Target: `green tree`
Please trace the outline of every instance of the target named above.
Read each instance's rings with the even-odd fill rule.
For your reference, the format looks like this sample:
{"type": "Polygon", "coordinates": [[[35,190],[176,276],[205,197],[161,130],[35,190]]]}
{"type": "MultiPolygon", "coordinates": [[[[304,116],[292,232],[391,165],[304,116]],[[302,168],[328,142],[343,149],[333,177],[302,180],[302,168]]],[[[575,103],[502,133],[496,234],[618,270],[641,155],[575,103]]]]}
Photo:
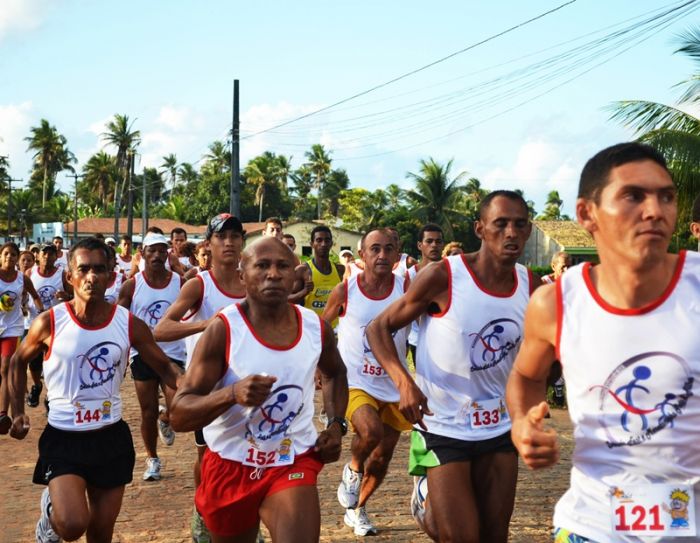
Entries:
{"type": "Polygon", "coordinates": [[[694,70],[688,79],[678,84],[683,91],[675,106],[661,103],[641,100],[618,101],[611,106],[613,113],[611,118],[634,130],[639,140],[655,147],[665,156],[678,191],[680,229],[687,230],[693,200],[700,191],[700,119],[692,111],[697,111],[697,107],[700,102],[700,26],[688,30],[678,36],[680,47],[674,52],[687,55],[694,62],[694,70]]]}
{"type": "Polygon", "coordinates": [[[262,222],[264,200],[266,189],[277,182],[277,177],[275,169],[275,154],[267,151],[261,155],[254,158],[249,161],[244,171],[244,175],[247,183],[251,183],[256,187],[255,194],[255,204],[259,206],[258,217],[258,222],[262,222]]]}
{"type": "Polygon", "coordinates": [[[330,157],[331,152],[326,150],[321,144],[313,144],[310,151],[305,152],[306,164],[312,175],[318,199],[317,204],[317,219],[321,219],[321,205],[323,188],[327,178],[331,170],[332,160],[330,157]]]}
{"type": "Polygon", "coordinates": [[[74,202],[73,198],[65,194],[61,194],[50,199],[47,204],[48,218],[52,221],[56,221],[65,223],[73,220],[74,214],[74,202]]]}
{"type": "Polygon", "coordinates": [[[177,185],[178,168],[178,164],[177,160],[176,155],[172,153],[168,155],[163,157],[163,161],[160,167],[163,171],[168,173],[170,182],[171,190],[174,190],[177,185]]]}
{"type": "Polygon", "coordinates": [[[527,199],[525,195],[524,190],[520,189],[515,189],[514,193],[515,192],[520,195],[524,199],[526,203],[528,208],[528,212],[531,219],[534,219],[536,215],[535,205],[534,201],[527,199]]]}
{"type": "Polygon", "coordinates": [[[10,178],[9,172],[10,164],[8,157],[4,156],[0,156],[0,190],[6,190],[8,185],[8,181],[10,178]]]}
{"type": "Polygon", "coordinates": [[[33,188],[41,182],[42,208],[46,207],[47,195],[53,195],[56,176],[59,172],[66,170],[74,172],[72,165],[76,162],[75,156],[68,148],[66,138],[58,132],[55,126],[51,126],[48,120],[41,119],[39,126],[30,128],[31,136],[24,138],[28,145],[28,151],[33,151],[33,168],[29,186],[33,188]]]}
{"type": "Polygon", "coordinates": [[[129,164],[129,158],[135,151],[141,141],[141,132],[132,128],[135,120],[130,123],[128,115],[115,114],[114,118],[106,124],[106,132],[102,133],[101,136],[106,145],[112,145],[116,150],[116,161],[117,167],[120,173],[121,184],[118,183],[115,192],[115,208],[117,199],[122,202],[127,183],[129,164]]]}
{"type": "Polygon", "coordinates": [[[562,215],[561,210],[561,206],[563,205],[563,201],[560,197],[558,191],[554,190],[548,193],[544,211],[537,218],[538,220],[559,221],[571,220],[567,215],[562,215]]]}
{"type": "Polygon", "coordinates": [[[208,148],[208,152],[203,156],[204,162],[202,169],[202,173],[209,173],[215,175],[220,175],[230,169],[231,152],[227,148],[225,143],[217,140],[210,144],[208,148]]]}
{"type": "Polygon", "coordinates": [[[322,199],[327,204],[328,214],[334,217],[338,217],[339,209],[339,198],[341,193],[349,187],[350,182],[346,170],[342,169],[336,169],[331,171],[325,184],[322,191],[322,199]]]}
{"type": "Polygon", "coordinates": [[[103,151],[100,151],[90,157],[83,167],[83,178],[79,184],[78,193],[80,200],[96,203],[104,210],[107,206],[107,202],[113,201],[117,184],[120,176],[115,157],[103,151]]]}
{"type": "Polygon", "coordinates": [[[184,196],[177,195],[173,195],[170,199],[159,211],[158,216],[162,218],[167,218],[178,221],[185,222],[191,216],[188,210],[189,204],[184,196]]]}

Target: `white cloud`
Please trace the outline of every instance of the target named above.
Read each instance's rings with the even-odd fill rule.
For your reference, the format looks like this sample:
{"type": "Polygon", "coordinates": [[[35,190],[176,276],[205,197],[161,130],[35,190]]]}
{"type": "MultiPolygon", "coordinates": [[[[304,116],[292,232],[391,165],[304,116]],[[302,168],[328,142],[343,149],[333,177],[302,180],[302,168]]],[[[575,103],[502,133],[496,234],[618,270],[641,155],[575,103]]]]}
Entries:
{"type": "Polygon", "coordinates": [[[2,0],[2,5],[0,9],[0,40],[12,32],[20,32],[33,30],[40,26],[46,16],[50,2],[49,0],[2,0]]]}
{"type": "Polygon", "coordinates": [[[29,100],[19,104],[0,105],[0,155],[9,156],[10,166],[10,174],[15,178],[24,178],[31,167],[31,157],[26,151],[27,144],[23,139],[28,136],[31,123],[30,114],[32,110],[32,104],[29,100]]]}

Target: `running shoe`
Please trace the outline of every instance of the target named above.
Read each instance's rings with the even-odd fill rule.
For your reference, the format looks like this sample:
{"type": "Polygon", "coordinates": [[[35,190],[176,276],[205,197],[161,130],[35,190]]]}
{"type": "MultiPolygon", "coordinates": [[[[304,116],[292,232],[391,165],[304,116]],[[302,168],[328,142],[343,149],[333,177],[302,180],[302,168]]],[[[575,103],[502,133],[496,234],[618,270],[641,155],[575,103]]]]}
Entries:
{"type": "Polygon", "coordinates": [[[161,476],[161,462],[159,458],[148,458],[146,461],[146,470],[144,471],[143,478],[144,481],[155,481],[160,480],[161,476]]]}
{"type": "Polygon", "coordinates": [[[371,522],[366,512],[365,507],[359,507],[355,509],[346,509],[344,517],[344,523],[349,527],[354,528],[354,534],[361,537],[374,535],[378,534],[377,530],[371,522]]]}
{"type": "Polygon", "coordinates": [[[5,412],[0,415],[0,434],[7,434],[12,426],[12,420],[5,412]]]}
{"type": "Polygon", "coordinates": [[[43,388],[42,383],[32,385],[32,386],[28,395],[26,402],[29,407],[37,407],[39,404],[39,400],[41,392],[43,388]]]}
{"type": "Polygon", "coordinates": [[[193,543],[212,543],[211,536],[201,516],[195,507],[193,511],[191,522],[191,534],[193,543]]]}
{"type": "MultiPolygon", "coordinates": [[[[169,422],[165,422],[158,418],[157,423],[158,429],[158,433],[161,440],[166,446],[172,446],[174,442],[175,438],[175,433],[172,428],[169,422]]],[[[162,413],[166,411],[165,407],[161,405],[159,408],[159,413],[162,413]]]]}
{"type": "Polygon", "coordinates": [[[425,531],[424,527],[425,511],[425,501],[427,498],[428,493],[427,478],[426,476],[422,476],[418,477],[414,477],[414,486],[410,502],[411,514],[421,530],[425,531]]]}
{"type": "Polygon", "coordinates": [[[349,464],[345,464],[342,474],[342,479],[337,492],[338,501],[343,508],[348,509],[355,508],[358,502],[361,484],[362,482],[362,473],[356,472],[349,467],[349,464]]]}
{"type": "Polygon", "coordinates": [[[64,540],[54,532],[49,516],[51,509],[51,502],[48,487],[45,487],[42,493],[40,504],[41,515],[39,520],[37,523],[35,533],[37,543],[60,543],[64,540]]]}

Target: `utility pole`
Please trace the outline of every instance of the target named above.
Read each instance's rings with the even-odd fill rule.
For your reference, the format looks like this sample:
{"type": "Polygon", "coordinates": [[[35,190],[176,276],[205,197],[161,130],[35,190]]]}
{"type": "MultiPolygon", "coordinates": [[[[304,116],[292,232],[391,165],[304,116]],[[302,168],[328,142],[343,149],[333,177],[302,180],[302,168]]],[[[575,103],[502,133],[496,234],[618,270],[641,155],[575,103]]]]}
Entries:
{"type": "Polygon", "coordinates": [[[230,213],[236,217],[240,217],[240,160],[239,156],[240,148],[239,96],[239,80],[235,79],[233,91],[233,109],[232,132],[231,165],[230,202],[230,213]]]}
{"type": "Polygon", "coordinates": [[[11,230],[12,208],[12,183],[15,182],[20,183],[24,180],[20,179],[14,179],[7,177],[8,187],[8,194],[7,217],[7,241],[11,241],[11,230]]]}
{"type": "MultiPolygon", "coordinates": [[[[127,235],[131,237],[133,233],[133,215],[134,189],[133,185],[135,162],[135,153],[132,151],[129,155],[130,164],[129,177],[128,193],[127,224],[127,235]]],[[[115,237],[115,240],[119,239],[115,237]]]]}
{"type": "Polygon", "coordinates": [[[73,231],[72,244],[75,245],[78,241],[78,206],[77,183],[79,178],[82,178],[86,175],[82,174],[69,174],[66,176],[74,178],[74,199],[73,222],[73,231]]]}
{"type": "Polygon", "coordinates": [[[148,227],[148,193],[146,180],[144,174],[142,182],[142,226],[141,231],[142,241],[145,237],[148,227]]]}

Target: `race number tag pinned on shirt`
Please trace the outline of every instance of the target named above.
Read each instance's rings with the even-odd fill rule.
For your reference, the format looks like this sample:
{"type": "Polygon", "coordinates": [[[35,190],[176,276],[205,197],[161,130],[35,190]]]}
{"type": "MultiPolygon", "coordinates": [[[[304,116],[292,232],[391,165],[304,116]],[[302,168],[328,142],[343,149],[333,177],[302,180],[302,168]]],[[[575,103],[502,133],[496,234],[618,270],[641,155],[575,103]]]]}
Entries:
{"type": "Polygon", "coordinates": [[[74,410],[74,417],[73,422],[75,426],[82,427],[91,426],[103,422],[111,420],[111,412],[112,402],[109,400],[92,400],[88,401],[77,401],[73,404],[74,410]]]}
{"type": "Polygon", "coordinates": [[[365,356],[363,360],[362,366],[358,370],[361,377],[385,377],[386,373],[382,366],[376,363],[376,362],[365,356]]]}
{"type": "Polygon", "coordinates": [[[473,430],[488,429],[500,426],[508,421],[508,415],[503,398],[496,398],[485,400],[473,400],[463,406],[462,415],[468,417],[468,423],[473,430]]]}
{"type": "Polygon", "coordinates": [[[642,536],[657,536],[692,537],[696,535],[696,527],[694,493],[691,485],[647,484],[612,488],[610,492],[612,524],[614,533],[642,536]]]}
{"type": "Polygon", "coordinates": [[[293,442],[291,438],[285,437],[280,443],[278,447],[273,450],[268,451],[262,450],[254,446],[249,447],[245,458],[242,463],[245,465],[261,468],[283,466],[293,464],[295,455],[293,446],[293,442]]]}

